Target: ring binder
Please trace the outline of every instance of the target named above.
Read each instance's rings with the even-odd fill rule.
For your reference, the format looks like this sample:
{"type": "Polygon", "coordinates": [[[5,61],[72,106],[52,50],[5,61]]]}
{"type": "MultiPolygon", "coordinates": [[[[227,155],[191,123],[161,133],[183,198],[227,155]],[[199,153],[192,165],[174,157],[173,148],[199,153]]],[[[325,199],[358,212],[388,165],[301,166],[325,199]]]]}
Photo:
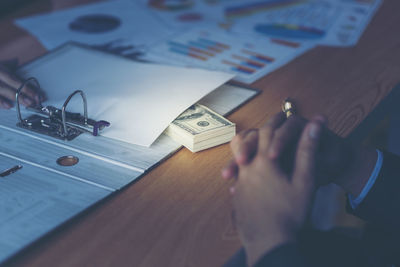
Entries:
{"type": "Polygon", "coordinates": [[[34,114],[24,119],[22,118],[19,100],[19,97],[23,88],[30,82],[34,82],[36,86],[40,89],[40,84],[34,77],[30,77],[21,84],[16,93],[16,105],[18,122],[16,126],[59,139],[70,141],[86,131],[96,137],[102,129],[111,126],[109,122],[102,120],[98,121],[88,118],[87,101],[85,94],[82,90],[77,90],[68,96],[61,109],[56,108],[52,106],[42,106],[41,97],[39,100],[40,103],[35,107],[28,107],[28,110],[34,113],[34,114]],[[79,93],[83,102],[84,115],[83,116],[79,113],[66,112],[66,108],[70,100],[79,93]]]}

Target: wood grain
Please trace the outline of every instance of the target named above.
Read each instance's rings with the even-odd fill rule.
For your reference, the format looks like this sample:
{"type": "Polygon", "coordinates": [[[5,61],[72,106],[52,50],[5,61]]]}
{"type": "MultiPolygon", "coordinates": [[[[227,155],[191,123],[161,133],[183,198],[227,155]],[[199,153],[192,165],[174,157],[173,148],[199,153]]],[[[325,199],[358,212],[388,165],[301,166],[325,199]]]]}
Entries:
{"type": "MultiPolygon", "coordinates": [[[[231,205],[228,191],[229,183],[220,179],[220,170],[231,157],[228,144],[195,154],[183,149],[132,185],[104,201],[43,239],[10,261],[8,265],[52,266],[220,266],[241,246],[231,220],[231,205]]],[[[308,118],[314,114],[321,113],[328,117],[330,128],[344,137],[353,131],[393,88],[400,81],[400,36],[397,31],[400,20],[396,10],[400,10],[400,0],[385,0],[356,47],[346,48],[318,47],[253,84],[264,92],[228,118],[238,124],[238,130],[260,126],[273,114],[279,111],[282,99],[289,96],[295,100],[301,114],[308,118]]],[[[50,2],[45,0],[36,2],[0,21],[0,60],[17,57],[23,62],[46,52],[34,39],[12,25],[11,18],[50,9],[50,2]]]]}

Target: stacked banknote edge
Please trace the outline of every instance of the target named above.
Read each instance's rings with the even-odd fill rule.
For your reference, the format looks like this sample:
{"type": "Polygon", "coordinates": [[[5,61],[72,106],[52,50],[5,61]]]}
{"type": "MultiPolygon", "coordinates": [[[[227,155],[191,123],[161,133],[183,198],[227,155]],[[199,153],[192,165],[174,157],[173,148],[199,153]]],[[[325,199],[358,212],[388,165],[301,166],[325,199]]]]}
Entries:
{"type": "Polygon", "coordinates": [[[172,122],[166,130],[165,133],[177,142],[183,145],[191,151],[196,152],[226,143],[232,140],[236,133],[236,125],[215,112],[204,106],[199,104],[195,104],[185,111],[172,122]]]}

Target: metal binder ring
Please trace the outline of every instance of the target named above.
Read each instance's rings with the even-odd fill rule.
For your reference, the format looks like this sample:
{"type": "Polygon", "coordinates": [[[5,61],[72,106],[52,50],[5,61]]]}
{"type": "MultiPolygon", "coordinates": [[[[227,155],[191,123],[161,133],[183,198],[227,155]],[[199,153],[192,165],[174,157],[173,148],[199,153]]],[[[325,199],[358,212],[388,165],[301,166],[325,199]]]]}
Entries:
{"type": "Polygon", "coordinates": [[[87,106],[87,102],[86,97],[83,91],[79,90],[77,90],[74,92],[67,98],[62,107],[62,121],[64,132],[64,137],[68,135],[67,127],[66,122],[66,108],[69,102],[73,96],[79,93],[81,96],[83,101],[84,107],[84,121],[85,125],[87,125],[88,117],[87,106]]]}
{"type": "MultiPolygon", "coordinates": [[[[21,124],[24,124],[24,122],[22,118],[20,109],[19,96],[22,90],[28,83],[33,81],[35,84],[38,90],[40,90],[40,85],[36,78],[32,77],[31,77],[27,79],[26,79],[21,85],[18,89],[16,93],[16,104],[18,120],[19,120],[21,124]]],[[[41,107],[41,98],[39,95],[39,104],[41,107]]]]}

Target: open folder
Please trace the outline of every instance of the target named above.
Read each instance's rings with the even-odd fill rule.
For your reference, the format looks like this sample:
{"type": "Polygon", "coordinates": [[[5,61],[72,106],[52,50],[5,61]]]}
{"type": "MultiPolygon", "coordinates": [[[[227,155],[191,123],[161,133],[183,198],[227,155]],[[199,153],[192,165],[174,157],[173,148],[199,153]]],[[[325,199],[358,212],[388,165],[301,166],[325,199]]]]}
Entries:
{"type": "MultiPolygon", "coordinates": [[[[0,264],[26,247],[99,201],[129,184],[143,175],[161,161],[179,149],[182,146],[163,134],[149,147],[132,144],[107,137],[82,134],[70,141],[55,138],[18,126],[16,109],[5,110],[0,108],[0,204],[0,264]],[[76,159],[75,164],[65,166],[58,164],[65,158],[76,159]]],[[[231,84],[224,84],[201,99],[198,103],[206,106],[222,115],[225,115],[255,96],[258,91],[231,84]]],[[[74,82],[64,79],[62,75],[48,75],[52,70],[46,75],[36,72],[41,66],[40,61],[47,65],[49,55],[54,55],[63,50],[58,50],[25,66],[21,71],[28,76],[40,75],[39,80],[48,93],[50,101],[59,100],[53,94],[53,88],[66,88],[57,84],[62,79],[72,86],[74,82]]],[[[112,109],[108,103],[100,103],[100,107],[95,106],[90,94],[88,94],[88,104],[93,110],[89,109],[89,115],[102,115],[101,111],[112,109]]],[[[97,66],[78,75],[88,77],[96,72],[97,66]]],[[[81,113],[82,105],[81,100],[77,98],[77,110],[81,113]]],[[[25,119],[29,112],[22,109],[22,114],[25,119]]],[[[172,96],[163,99],[168,103],[172,96]]],[[[130,116],[126,115],[123,120],[128,120],[130,116]]],[[[115,84],[110,84],[111,88],[116,88],[115,84]]],[[[92,88],[97,88],[95,81],[92,88]]],[[[60,94],[60,101],[64,100],[60,94]]],[[[64,91],[65,95],[71,93],[64,91]]]]}
{"type": "MultiPolygon", "coordinates": [[[[107,137],[133,144],[149,147],[177,116],[203,97],[231,79],[233,75],[225,73],[196,69],[176,67],[137,62],[118,56],[71,43],[61,47],[26,65],[18,72],[21,76],[27,78],[33,76],[38,80],[48,99],[45,104],[60,107],[68,96],[76,89],[84,91],[88,100],[88,114],[92,119],[109,121],[111,125],[102,134],[107,137]]],[[[82,112],[82,103],[79,99],[69,104],[68,109],[73,112],[82,112]]]]}

